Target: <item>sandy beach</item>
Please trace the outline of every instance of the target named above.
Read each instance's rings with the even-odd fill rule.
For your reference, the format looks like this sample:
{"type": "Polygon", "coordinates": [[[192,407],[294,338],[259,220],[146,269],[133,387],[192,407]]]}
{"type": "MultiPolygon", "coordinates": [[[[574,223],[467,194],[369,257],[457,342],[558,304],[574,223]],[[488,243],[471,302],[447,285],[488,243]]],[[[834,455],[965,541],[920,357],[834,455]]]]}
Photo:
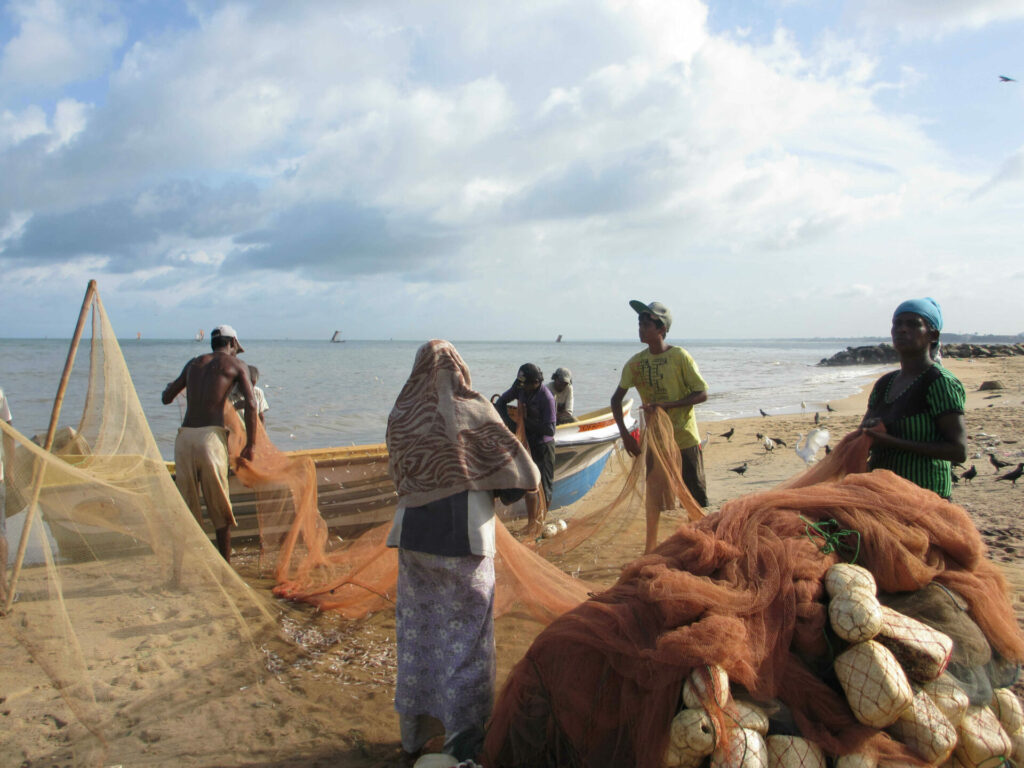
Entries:
{"type": "MultiPolygon", "coordinates": [[[[169,591],[157,605],[150,596],[133,603],[129,595],[112,621],[120,621],[119,646],[82,650],[96,655],[96,666],[120,664],[121,673],[107,682],[111,696],[124,696],[127,712],[145,713],[148,692],[158,691],[170,657],[210,655],[202,681],[209,689],[199,698],[182,689],[177,701],[160,701],[161,719],[136,729],[117,725],[122,734],[111,744],[103,765],[262,766],[382,766],[398,764],[399,754],[397,718],[393,709],[395,651],[393,614],[383,613],[357,623],[288,606],[279,620],[283,630],[302,650],[246,643],[202,616],[199,590],[184,596],[169,591]],[[215,667],[226,649],[240,646],[263,662],[266,672],[255,685],[237,686],[231,671],[218,672],[215,667]],[[172,624],[181,645],[153,654],[138,628],[146,623],[172,624]]],[[[977,466],[977,478],[954,487],[954,502],[968,510],[989,548],[992,559],[1005,564],[1019,618],[1024,617],[1024,531],[1018,518],[1024,488],[1000,481],[985,452],[993,450],[1005,461],[1024,462],[1024,357],[945,362],[967,389],[968,466],[977,466]],[[979,391],[985,380],[1001,380],[1004,390],[979,391]]],[[[12,766],[84,765],[74,745],[84,731],[37,663],[6,633],[0,633],[0,655],[5,669],[0,688],[0,764],[12,766]]],[[[799,434],[814,428],[814,411],[799,414],[701,424],[701,431],[713,435],[704,454],[712,513],[729,498],[769,489],[801,471],[805,465],[793,449],[799,434]],[[767,453],[756,433],[782,439],[787,444],[767,453]],[[745,462],[749,470],[741,476],[729,470],[745,462]],[[731,428],[736,429],[730,440],[718,436],[731,428]]],[[[622,566],[641,554],[644,522],[639,510],[628,533],[597,551],[584,545],[558,561],[562,568],[603,586],[613,582],[622,566]]],[[[496,622],[500,683],[542,627],[535,622],[512,615],[496,622]]],[[[857,426],[866,406],[867,390],[858,395],[829,403],[835,410],[818,412],[834,443],[857,426]]],[[[258,572],[256,553],[241,551],[234,566],[256,594],[266,593],[272,584],[258,572]]],[[[621,486],[624,461],[614,458],[586,504],[612,498],[621,486]]],[[[662,517],[661,539],[668,536],[682,521],[677,514],[662,517]]],[[[97,614],[104,613],[107,596],[100,592],[75,598],[94,601],[97,614]]],[[[2,621],[20,621],[17,605],[14,615],[2,621]]]]}

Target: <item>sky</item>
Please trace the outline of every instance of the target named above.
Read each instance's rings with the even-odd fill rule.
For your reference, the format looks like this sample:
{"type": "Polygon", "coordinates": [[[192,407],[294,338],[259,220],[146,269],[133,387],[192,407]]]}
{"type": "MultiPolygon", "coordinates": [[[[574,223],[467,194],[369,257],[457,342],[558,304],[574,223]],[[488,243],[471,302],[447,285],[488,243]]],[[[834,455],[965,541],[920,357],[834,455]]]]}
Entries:
{"type": "Polygon", "coordinates": [[[0,5],[0,337],[70,336],[88,280],[94,277],[118,335],[182,339],[227,322],[247,338],[328,338],[336,329],[350,339],[570,340],[635,338],[637,320],[628,300],[662,301],[674,312],[672,339],[886,336],[893,308],[905,298],[933,295],[943,307],[947,332],[1024,333],[1024,3],[1019,0],[521,0],[516,3],[370,0],[282,2],[15,0],[0,5]]]}

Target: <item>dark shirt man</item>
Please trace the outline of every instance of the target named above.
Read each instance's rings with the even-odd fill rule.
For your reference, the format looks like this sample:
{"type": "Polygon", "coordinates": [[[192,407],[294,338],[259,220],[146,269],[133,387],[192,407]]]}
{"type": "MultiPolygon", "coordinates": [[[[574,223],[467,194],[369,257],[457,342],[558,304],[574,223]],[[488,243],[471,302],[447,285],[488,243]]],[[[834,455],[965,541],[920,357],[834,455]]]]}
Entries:
{"type": "Polygon", "coordinates": [[[225,403],[233,387],[237,386],[245,402],[246,443],[241,453],[242,459],[251,460],[256,430],[257,411],[255,398],[247,367],[236,355],[243,351],[233,327],[223,324],[213,330],[210,337],[213,351],[190,360],[176,379],[167,385],[162,395],[162,402],[169,405],[181,391],[185,389],[187,402],[186,412],[175,442],[176,484],[197,521],[201,523],[200,488],[216,533],[218,548],[225,560],[230,561],[230,528],[235,525],[228,488],[228,465],[227,432],[224,426],[225,403]]]}
{"type": "MultiPolygon", "coordinates": [[[[516,423],[509,417],[508,406],[509,402],[516,400],[523,419],[528,449],[541,474],[541,486],[544,496],[544,511],[550,503],[552,493],[555,459],[554,439],[556,423],[556,407],[554,397],[547,387],[542,386],[544,378],[539,367],[531,363],[520,366],[516,382],[495,401],[495,406],[502,419],[512,431],[516,432],[516,423]]],[[[527,494],[528,531],[538,527],[544,519],[535,494],[527,494]]]]}

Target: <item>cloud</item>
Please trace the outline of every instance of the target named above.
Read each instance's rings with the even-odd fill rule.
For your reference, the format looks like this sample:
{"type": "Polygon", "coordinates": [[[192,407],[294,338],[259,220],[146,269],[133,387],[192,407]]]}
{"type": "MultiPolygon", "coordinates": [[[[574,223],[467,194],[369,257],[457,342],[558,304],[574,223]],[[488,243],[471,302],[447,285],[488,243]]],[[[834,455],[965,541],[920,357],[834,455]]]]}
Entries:
{"type": "Polygon", "coordinates": [[[1016,0],[865,0],[850,6],[853,17],[862,25],[879,30],[897,30],[904,38],[937,38],[964,30],[978,30],[993,24],[1024,19],[1024,6],[1016,0]]]}
{"type": "Polygon", "coordinates": [[[50,89],[90,79],[102,74],[110,64],[116,51],[125,39],[127,26],[116,7],[102,0],[84,0],[70,3],[57,0],[15,0],[8,4],[6,11],[12,17],[18,32],[7,41],[0,53],[0,86],[15,90],[39,88],[50,89]]]}
{"type": "Polygon", "coordinates": [[[195,263],[219,264],[225,256],[205,253],[202,243],[222,239],[224,247],[240,227],[251,226],[262,216],[258,194],[253,185],[235,183],[214,189],[190,182],[167,182],[132,198],[116,198],[66,211],[42,212],[28,218],[8,237],[3,256],[21,263],[59,263],[64,260],[98,255],[105,258],[108,268],[122,273],[169,262],[184,265],[195,263]]]}
{"type": "Polygon", "coordinates": [[[987,180],[972,193],[971,199],[976,200],[984,196],[1000,186],[1011,185],[1024,181],[1024,147],[1006,159],[991,178],[987,180]]]}
{"type": "MultiPolygon", "coordinates": [[[[190,307],[218,299],[203,283],[212,275],[229,275],[232,302],[256,296],[276,308],[274,328],[291,328],[343,297],[354,307],[390,285],[417,320],[401,326],[414,334],[443,302],[453,322],[493,307],[530,304],[515,327],[555,304],[567,284],[585,307],[574,309],[572,335],[613,336],[602,309],[639,275],[651,276],[702,318],[716,318],[703,334],[750,335],[740,314],[723,314],[714,296],[729,295],[738,306],[755,306],[767,286],[799,284],[809,308],[837,325],[859,323],[858,311],[836,312],[835,274],[876,274],[908,286],[937,261],[984,249],[986,265],[970,295],[980,296],[1020,246],[1019,221],[1005,199],[982,192],[1017,180],[1020,161],[1012,158],[995,174],[977,170],[983,161],[945,150],[929,108],[912,109],[919,85],[931,76],[927,59],[872,44],[844,23],[830,29],[762,25],[747,36],[711,34],[706,4],[692,0],[474,4],[395,2],[375,3],[192,2],[181,17],[156,26],[137,5],[120,6],[124,18],[102,5],[17,4],[18,34],[3,48],[5,67],[15,41],[46,27],[86,41],[82,19],[132,30],[132,38],[85,48],[88,85],[36,87],[0,97],[0,262],[9,276],[89,263],[135,307],[190,307]]],[[[893,298],[860,277],[841,301],[882,306],[893,298]]],[[[803,327],[781,310],[771,316],[775,335],[803,327]]],[[[920,6],[903,1],[893,17],[909,25],[920,6]]],[[[972,3],[986,19],[1010,12],[997,3],[972,3]]],[[[938,16],[968,24],[952,4],[942,4],[938,16]]]]}
{"type": "Polygon", "coordinates": [[[227,270],[246,269],[296,270],[308,277],[338,280],[351,275],[379,273],[417,275],[432,275],[432,279],[451,279],[451,274],[436,269],[441,261],[456,256],[462,238],[446,228],[415,217],[390,218],[386,212],[354,203],[326,201],[292,208],[278,215],[270,226],[235,237],[236,244],[244,247],[235,251],[225,266],[227,270]]]}

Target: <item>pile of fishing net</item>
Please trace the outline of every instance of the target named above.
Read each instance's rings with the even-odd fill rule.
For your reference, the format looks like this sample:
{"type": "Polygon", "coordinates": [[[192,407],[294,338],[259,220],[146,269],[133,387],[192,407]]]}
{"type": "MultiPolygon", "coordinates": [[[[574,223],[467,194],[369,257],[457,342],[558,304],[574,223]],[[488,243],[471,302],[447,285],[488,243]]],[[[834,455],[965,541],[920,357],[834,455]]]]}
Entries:
{"type": "MultiPolygon", "coordinates": [[[[485,748],[488,766],[748,766],[825,764],[817,758],[858,755],[856,765],[937,764],[951,758],[970,768],[1014,753],[1010,737],[1021,739],[1017,700],[1003,691],[996,702],[991,688],[1010,684],[1024,655],[1024,637],[1016,624],[1002,573],[987,559],[979,533],[964,510],[886,471],[857,474],[864,466],[869,439],[850,434],[826,460],[781,488],[728,501],[719,513],[681,528],[654,551],[626,567],[616,585],[557,619],[542,632],[512,672],[496,705],[485,748]],[[926,637],[925,648],[904,648],[897,663],[878,626],[842,637],[830,621],[826,577],[832,565],[853,559],[872,576],[882,603],[898,602],[899,616],[885,615],[887,625],[907,613],[917,614],[888,635],[926,637]],[[932,702],[930,686],[962,692],[955,707],[932,702]],[[941,675],[950,654],[960,677],[941,675]],[[942,731],[944,740],[923,736],[942,731]]],[[[837,589],[832,605],[852,595],[837,589]]]]}

